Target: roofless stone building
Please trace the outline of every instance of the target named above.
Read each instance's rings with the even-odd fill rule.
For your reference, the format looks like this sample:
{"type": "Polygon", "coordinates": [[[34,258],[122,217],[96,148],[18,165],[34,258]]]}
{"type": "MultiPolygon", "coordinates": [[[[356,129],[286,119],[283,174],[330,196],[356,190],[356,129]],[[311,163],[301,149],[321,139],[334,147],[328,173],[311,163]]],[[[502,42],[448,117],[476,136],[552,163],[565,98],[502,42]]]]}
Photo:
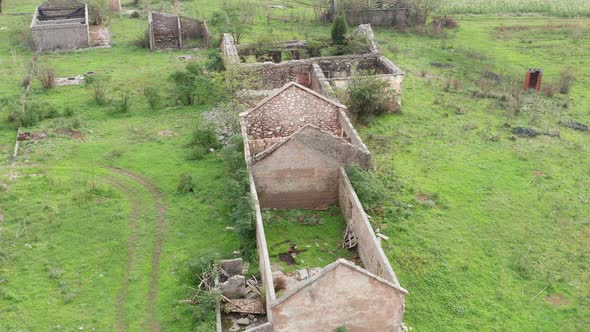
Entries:
{"type": "Polygon", "coordinates": [[[84,48],[88,48],[90,44],[88,13],[88,8],[85,4],[77,0],[49,0],[38,6],[33,16],[31,27],[35,51],[58,50],[68,50],[84,48]]]}

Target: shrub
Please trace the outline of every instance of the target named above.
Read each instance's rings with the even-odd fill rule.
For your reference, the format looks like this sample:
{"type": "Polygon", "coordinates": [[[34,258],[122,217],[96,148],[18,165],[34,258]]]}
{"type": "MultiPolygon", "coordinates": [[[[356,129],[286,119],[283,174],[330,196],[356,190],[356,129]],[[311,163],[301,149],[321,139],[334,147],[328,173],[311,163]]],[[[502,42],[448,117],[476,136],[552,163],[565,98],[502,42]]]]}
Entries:
{"type": "Polygon", "coordinates": [[[115,113],[126,113],[130,111],[131,107],[131,105],[130,96],[128,92],[122,92],[119,96],[115,101],[115,110],[114,108],[115,113]]]}
{"type": "Polygon", "coordinates": [[[150,48],[150,41],[149,34],[149,30],[146,30],[146,31],[138,36],[132,43],[135,46],[141,48],[150,48]]]}
{"type": "Polygon", "coordinates": [[[569,94],[571,87],[576,79],[575,75],[572,69],[568,68],[568,69],[563,70],[560,75],[560,88],[559,90],[561,94],[569,94]]]}
{"type": "Polygon", "coordinates": [[[216,49],[211,49],[208,53],[208,58],[206,64],[206,69],[210,71],[221,72],[226,70],[221,53],[216,49]]]}
{"type": "Polygon", "coordinates": [[[56,76],[54,68],[42,63],[38,63],[35,67],[34,73],[34,77],[39,80],[44,89],[52,89],[55,85],[55,80],[56,76]]]}
{"type": "Polygon", "coordinates": [[[136,19],[141,18],[141,14],[138,11],[134,11],[128,16],[132,19],[136,19]]]}
{"type": "Polygon", "coordinates": [[[66,106],[66,108],[64,110],[63,115],[66,117],[71,117],[75,115],[75,110],[71,107],[70,106],[66,106]]]}
{"type": "Polygon", "coordinates": [[[375,116],[377,116],[391,110],[394,103],[394,96],[389,92],[387,83],[374,77],[354,77],[350,83],[348,89],[348,97],[347,106],[349,111],[355,119],[361,122],[365,122],[375,116]]]}
{"type": "Polygon", "coordinates": [[[210,149],[217,149],[221,147],[216,130],[210,125],[203,125],[199,125],[192,131],[190,139],[187,145],[189,152],[186,159],[193,160],[199,160],[205,157],[209,150],[210,149]]]}
{"type": "Polygon", "coordinates": [[[154,111],[159,109],[161,105],[161,97],[157,89],[153,87],[145,87],[144,90],[144,95],[147,100],[150,107],[154,111]]]}
{"type": "Polygon", "coordinates": [[[189,173],[182,173],[179,178],[179,182],[177,188],[177,192],[182,194],[189,193],[193,193],[195,189],[195,184],[192,175],[189,173]]]}
{"type": "Polygon", "coordinates": [[[333,44],[338,45],[345,45],[346,41],[346,37],[348,32],[348,27],[346,19],[343,15],[340,15],[335,18],[332,28],[331,33],[331,37],[333,44]]]}
{"type": "Polygon", "coordinates": [[[176,100],[185,105],[201,105],[222,98],[225,92],[224,82],[224,78],[221,74],[212,75],[204,73],[203,68],[199,65],[195,63],[189,63],[186,67],[185,71],[178,71],[174,72],[169,76],[169,80],[173,82],[175,86],[174,92],[176,95],[176,100]]]}
{"type": "Polygon", "coordinates": [[[86,83],[92,90],[95,102],[100,106],[104,106],[110,102],[108,96],[110,88],[110,82],[111,84],[110,76],[106,75],[94,75],[86,77],[86,83]]]}

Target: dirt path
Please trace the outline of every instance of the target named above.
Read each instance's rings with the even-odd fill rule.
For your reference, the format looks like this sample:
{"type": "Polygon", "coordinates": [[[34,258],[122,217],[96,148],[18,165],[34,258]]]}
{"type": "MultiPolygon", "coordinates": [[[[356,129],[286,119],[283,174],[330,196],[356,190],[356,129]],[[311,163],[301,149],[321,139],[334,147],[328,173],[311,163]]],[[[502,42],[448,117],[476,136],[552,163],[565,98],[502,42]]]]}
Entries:
{"type": "Polygon", "coordinates": [[[109,177],[104,177],[102,180],[121,192],[131,203],[131,214],[129,226],[130,230],[130,234],[127,247],[128,249],[126,262],[120,289],[117,298],[117,331],[127,331],[128,329],[127,305],[130,272],[132,271],[135,261],[135,249],[137,238],[137,225],[139,217],[139,213],[141,204],[136,194],[132,189],[113,178],[109,177]]]}
{"type": "Polygon", "coordinates": [[[150,279],[148,297],[148,309],[149,321],[145,323],[151,332],[160,331],[160,326],[156,316],[156,307],[159,288],[159,276],[161,252],[164,238],[164,228],[166,220],[166,213],[167,207],[163,195],[155,185],[140,175],[127,170],[115,167],[108,167],[108,169],[136,182],[142,186],[148,191],[154,202],[158,215],[156,225],[157,226],[156,239],[152,256],[152,270],[150,275],[150,279]]]}

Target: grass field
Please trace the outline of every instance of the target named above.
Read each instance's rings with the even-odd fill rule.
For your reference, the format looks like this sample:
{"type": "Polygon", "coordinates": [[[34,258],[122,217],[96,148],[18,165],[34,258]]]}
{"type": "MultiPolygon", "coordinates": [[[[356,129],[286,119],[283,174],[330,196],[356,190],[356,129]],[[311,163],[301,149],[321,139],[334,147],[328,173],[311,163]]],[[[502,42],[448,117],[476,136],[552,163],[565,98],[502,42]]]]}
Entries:
{"type": "MultiPolygon", "coordinates": [[[[408,288],[405,323],[416,331],[586,331],[590,325],[590,171],[590,134],[563,127],[558,122],[574,120],[590,125],[590,19],[536,16],[459,15],[460,29],[450,31],[446,42],[422,34],[374,29],[383,52],[406,72],[402,114],[379,117],[366,127],[357,127],[373,154],[378,175],[391,191],[387,194],[405,207],[396,215],[373,214],[372,219],[390,239],[382,244],[403,287],[408,288]],[[515,80],[519,87],[527,67],[544,68],[543,84],[558,83],[561,71],[572,66],[576,79],[568,95],[525,94],[517,108],[503,100],[504,86],[515,80]],[[543,132],[560,132],[560,137],[515,138],[508,126],[531,127],[543,132]],[[482,95],[482,89],[497,90],[496,95],[482,95]],[[482,80],[493,72],[496,83],[482,80]]],[[[0,331],[145,330],[157,322],[162,331],[212,331],[212,314],[176,303],[191,294],[187,286],[187,262],[215,251],[225,258],[240,247],[236,235],[224,229],[231,223],[225,194],[227,173],[224,159],[216,152],[199,161],[187,161],[185,144],[194,125],[211,106],[177,107],[168,99],[166,109],[151,111],[142,95],[143,86],[157,86],[165,96],[171,89],[167,74],[186,65],[176,56],[189,53],[202,62],[206,56],[203,51],[148,52],[130,45],[146,28],[145,19],[111,18],[113,48],[44,55],[39,60],[56,68],[59,77],[92,71],[111,74],[114,92],[131,91],[131,113],[112,114],[109,107],[96,106],[86,86],[61,87],[46,91],[35,80],[29,100],[34,103],[47,103],[62,112],[67,107],[74,110],[73,116],[45,120],[27,131],[48,132],[49,139],[26,143],[15,166],[10,161],[16,130],[4,110],[0,117],[0,182],[8,187],[0,193],[0,321],[0,331]],[[177,194],[179,175],[189,172],[198,188],[191,194],[177,194]],[[80,130],[82,140],[61,133],[62,128],[80,130]]],[[[245,41],[263,39],[299,39],[329,36],[329,27],[312,24],[313,11],[299,7],[266,15],[265,2],[259,2],[253,30],[245,35],[245,41]]],[[[32,53],[11,41],[19,26],[30,24],[28,15],[0,15],[0,53],[0,96],[20,101],[22,79],[28,71],[32,53]]],[[[562,3],[511,1],[500,9],[487,2],[479,7],[458,0],[447,10],[455,13],[540,12],[566,16],[589,15],[585,1],[560,13],[562,3]]],[[[182,1],[182,11],[196,17],[209,17],[222,3],[182,1]]],[[[6,1],[7,13],[31,12],[38,1],[6,1]]],[[[279,227],[275,242],[285,240],[279,227]]],[[[328,227],[325,234],[338,233],[340,229],[328,227]]]]}

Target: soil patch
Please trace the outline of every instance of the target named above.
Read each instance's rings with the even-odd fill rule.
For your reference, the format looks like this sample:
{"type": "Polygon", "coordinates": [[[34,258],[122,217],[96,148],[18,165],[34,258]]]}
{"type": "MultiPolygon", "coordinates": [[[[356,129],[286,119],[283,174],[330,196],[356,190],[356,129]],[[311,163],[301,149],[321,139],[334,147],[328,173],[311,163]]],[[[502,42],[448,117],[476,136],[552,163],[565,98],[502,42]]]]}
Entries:
{"type": "Polygon", "coordinates": [[[430,65],[434,67],[440,68],[444,68],[448,69],[456,67],[453,64],[437,62],[431,62],[430,65]]]}
{"type": "Polygon", "coordinates": [[[79,131],[74,130],[69,128],[62,128],[57,131],[60,135],[70,136],[72,139],[83,140],[83,134],[79,131]]]}
{"type": "Polygon", "coordinates": [[[569,301],[563,295],[559,293],[555,293],[547,297],[546,298],[547,301],[557,307],[560,307],[569,304],[569,301]]]}

